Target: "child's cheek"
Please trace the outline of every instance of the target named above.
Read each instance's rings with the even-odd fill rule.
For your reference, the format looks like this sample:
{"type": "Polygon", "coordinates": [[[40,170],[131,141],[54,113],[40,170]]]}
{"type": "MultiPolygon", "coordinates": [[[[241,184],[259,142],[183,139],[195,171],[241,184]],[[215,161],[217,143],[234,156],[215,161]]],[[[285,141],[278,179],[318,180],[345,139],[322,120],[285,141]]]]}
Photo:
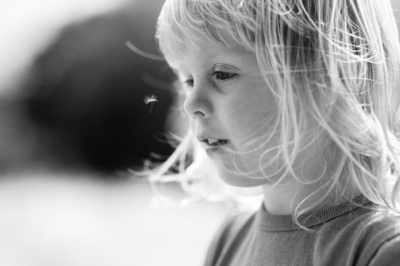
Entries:
{"type": "Polygon", "coordinates": [[[263,97],[248,97],[236,102],[232,106],[232,117],[237,118],[241,123],[245,123],[245,125],[252,127],[261,125],[266,123],[270,124],[271,122],[275,122],[278,112],[278,110],[275,102],[272,103],[268,101],[263,100],[263,97]]]}

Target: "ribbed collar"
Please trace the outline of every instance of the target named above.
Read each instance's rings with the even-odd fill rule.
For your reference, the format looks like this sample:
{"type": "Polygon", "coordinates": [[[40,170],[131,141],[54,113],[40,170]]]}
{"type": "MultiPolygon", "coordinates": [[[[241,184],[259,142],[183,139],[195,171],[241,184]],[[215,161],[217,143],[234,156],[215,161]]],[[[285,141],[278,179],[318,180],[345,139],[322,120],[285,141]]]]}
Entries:
{"type": "MultiPolygon", "coordinates": [[[[337,205],[320,210],[307,212],[307,213],[300,216],[299,219],[300,224],[307,228],[311,228],[320,225],[338,217],[348,213],[362,206],[368,205],[372,203],[364,196],[360,195],[351,201],[347,201],[337,205]]],[[[260,229],[266,231],[289,231],[302,229],[294,221],[291,215],[273,215],[267,212],[263,205],[256,215],[257,215],[256,219],[260,229]]]]}

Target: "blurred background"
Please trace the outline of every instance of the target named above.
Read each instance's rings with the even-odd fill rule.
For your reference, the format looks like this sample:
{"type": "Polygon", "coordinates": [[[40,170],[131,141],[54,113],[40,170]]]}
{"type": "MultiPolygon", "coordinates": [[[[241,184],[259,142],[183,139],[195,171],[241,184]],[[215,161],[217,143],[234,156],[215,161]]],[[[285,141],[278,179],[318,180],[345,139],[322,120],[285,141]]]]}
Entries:
{"type": "MultiPolygon", "coordinates": [[[[226,206],[215,203],[205,203],[186,210],[164,211],[152,207],[152,192],[145,179],[128,173],[130,169],[139,170],[145,160],[161,161],[173,151],[167,141],[169,132],[180,134],[185,128],[184,120],[179,114],[176,95],[171,86],[172,74],[164,61],[158,60],[159,54],[154,38],[156,19],[164,0],[1,0],[0,5],[0,211],[0,265],[15,266],[121,266],[125,265],[152,266],[158,265],[189,266],[202,265],[207,247],[213,235],[227,215],[226,206]],[[153,94],[158,100],[146,105],[144,99],[153,94]],[[133,51],[126,45],[128,41],[143,53],[133,51]]],[[[400,9],[400,0],[391,0],[396,10],[400,9]]]]}
{"type": "Polygon", "coordinates": [[[161,161],[173,151],[167,140],[169,131],[179,135],[185,126],[176,103],[177,97],[171,85],[173,77],[167,65],[160,57],[154,38],[156,19],[164,1],[159,0],[2,0],[0,7],[0,149],[0,265],[13,266],[108,266],[131,265],[147,266],[160,265],[202,265],[207,247],[215,231],[224,219],[227,211],[223,205],[207,203],[189,209],[170,211],[155,209],[152,204],[153,193],[144,178],[130,174],[130,170],[139,170],[145,160],[161,161]],[[143,99],[155,95],[157,101],[146,104],[143,99]],[[127,46],[128,41],[142,52],[134,52],[127,46]]]}

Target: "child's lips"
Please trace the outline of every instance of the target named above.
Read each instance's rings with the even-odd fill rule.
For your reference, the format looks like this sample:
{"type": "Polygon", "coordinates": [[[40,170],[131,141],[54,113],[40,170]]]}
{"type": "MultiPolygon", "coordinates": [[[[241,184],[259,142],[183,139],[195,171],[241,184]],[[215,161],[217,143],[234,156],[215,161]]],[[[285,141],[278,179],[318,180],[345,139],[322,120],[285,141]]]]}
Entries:
{"type": "Polygon", "coordinates": [[[205,137],[198,137],[198,140],[205,145],[207,149],[214,148],[218,148],[225,145],[229,143],[230,142],[226,139],[213,138],[205,137]]]}

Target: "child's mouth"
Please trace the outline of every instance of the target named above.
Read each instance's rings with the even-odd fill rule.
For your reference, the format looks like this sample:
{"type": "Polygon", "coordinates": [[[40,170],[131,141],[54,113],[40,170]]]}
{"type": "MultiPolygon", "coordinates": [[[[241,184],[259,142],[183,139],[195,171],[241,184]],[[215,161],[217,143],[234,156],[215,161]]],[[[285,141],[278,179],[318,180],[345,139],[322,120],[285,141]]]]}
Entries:
{"type": "Polygon", "coordinates": [[[224,139],[208,138],[199,138],[200,141],[204,143],[209,147],[218,147],[224,145],[228,143],[228,140],[224,139]]]}

